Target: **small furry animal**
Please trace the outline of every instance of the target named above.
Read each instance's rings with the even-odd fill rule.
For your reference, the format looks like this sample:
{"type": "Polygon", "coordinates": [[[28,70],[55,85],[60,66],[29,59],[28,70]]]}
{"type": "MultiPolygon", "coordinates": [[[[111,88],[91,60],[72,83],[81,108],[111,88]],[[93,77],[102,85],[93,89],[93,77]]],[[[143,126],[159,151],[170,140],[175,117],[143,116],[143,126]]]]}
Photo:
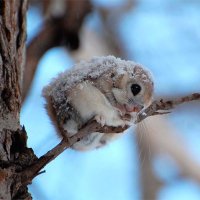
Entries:
{"type": "MultiPolygon", "coordinates": [[[[122,60],[113,56],[107,56],[105,57],[96,57],[88,61],[83,61],[75,65],[73,69],[60,74],[47,86],[43,90],[43,95],[46,100],[46,108],[48,113],[58,132],[59,136],[64,137],[70,137],[77,133],[79,129],[91,119],[93,118],[103,126],[105,125],[114,127],[127,125],[131,122],[122,118],[127,114],[131,115],[133,121],[137,113],[151,104],[153,95],[153,82],[150,73],[140,65],[130,61],[122,60]]],[[[74,149],[83,151],[97,148],[102,146],[122,134],[113,134],[94,132],[89,134],[78,142],[77,142],[71,147],[74,149]]]]}

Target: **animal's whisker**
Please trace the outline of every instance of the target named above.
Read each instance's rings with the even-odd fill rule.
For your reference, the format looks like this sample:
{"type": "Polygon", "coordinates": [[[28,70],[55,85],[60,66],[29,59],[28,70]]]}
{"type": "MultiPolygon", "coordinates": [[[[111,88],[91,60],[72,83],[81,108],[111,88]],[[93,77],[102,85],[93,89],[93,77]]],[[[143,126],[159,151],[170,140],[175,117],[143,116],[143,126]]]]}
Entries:
{"type": "Polygon", "coordinates": [[[148,128],[145,122],[146,121],[142,121],[142,122],[138,124],[138,143],[140,144],[138,144],[140,148],[139,151],[139,156],[141,164],[141,168],[145,163],[145,159],[148,159],[150,161],[152,156],[151,147],[150,143],[147,143],[149,135],[149,126],[148,128]]]}

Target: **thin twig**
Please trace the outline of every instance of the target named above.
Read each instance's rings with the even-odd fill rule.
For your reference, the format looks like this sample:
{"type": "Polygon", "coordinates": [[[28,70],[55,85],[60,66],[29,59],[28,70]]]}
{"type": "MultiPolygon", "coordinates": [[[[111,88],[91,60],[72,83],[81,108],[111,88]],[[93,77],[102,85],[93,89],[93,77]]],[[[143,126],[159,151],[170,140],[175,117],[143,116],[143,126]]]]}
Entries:
{"type": "Polygon", "coordinates": [[[162,99],[158,101],[154,101],[150,106],[138,114],[135,123],[139,123],[140,122],[146,118],[150,116],[157,115],[167,114],[171,112],[167,111],[168,112],[162,112],[164,111],[173,109],[174,107],[183,103],[192,101],[196,100],[200,100],[200,93],[194,93],[190,95],[189,95],[179,98],[178,98],[174,100],[164,100],[162,99]]]}

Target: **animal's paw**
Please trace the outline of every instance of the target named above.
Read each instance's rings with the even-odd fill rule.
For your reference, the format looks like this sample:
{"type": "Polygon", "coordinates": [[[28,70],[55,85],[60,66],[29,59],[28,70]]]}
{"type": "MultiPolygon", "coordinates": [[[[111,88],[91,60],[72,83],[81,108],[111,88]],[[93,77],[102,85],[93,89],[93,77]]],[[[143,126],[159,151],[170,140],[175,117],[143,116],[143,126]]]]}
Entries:
{"type": "Polygon", "coordinates": [[[134,122],[130,121],[126,121],[128,120],[124,121],[125,123],[125,125],[129,126],[133,126],[134,122]]]}
{"type": "Polygon", "coordinates": [[[106,121],[105,117],[101,115],[97,115],[96,114],[95,119],[99,124],[101,124],[102,127],[105,125],[106,121]]]}
{"type": "Polygon", "coordinates": [[[126,114],[126,110],[125,110],[124,106],[120,105],[116,105],[116,107],[115,108],[120,115],[120,116],[124,116],[126,114]]]}
{"type": "Polygon", "coordinates": [[[101,124],[102,127],[106,125],[108,126],[119,127],[117,126],[125,127],[123,126],[127,125],[127,121],[122,120],[121,118],[117,116],[110,118],[106,116],[101,115],[97,115],[96,114],[95,119],[99,124],[101,124]]]}
{"type": "Polygon", "coordinates": [[[127,123],[118,116],[115,116],[115,117],[107,119],[106,121],[106,125],[116,127],[124,127],[126,124],[127,123]]]}
{"type": "Polygon", "coordinates": [[[120,119],[116,120],[115,120],[113,124],[113,126],[119,127],[118,126],[124,127],[126,124],[126,122],[120,119]]]}

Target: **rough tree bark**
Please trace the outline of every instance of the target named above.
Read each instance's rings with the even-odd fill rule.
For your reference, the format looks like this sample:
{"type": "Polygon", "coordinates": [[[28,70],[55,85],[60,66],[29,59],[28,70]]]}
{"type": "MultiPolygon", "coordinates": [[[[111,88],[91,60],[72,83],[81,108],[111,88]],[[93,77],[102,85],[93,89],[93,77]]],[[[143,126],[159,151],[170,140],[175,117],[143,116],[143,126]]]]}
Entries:
{"type": "Polygon", "coordinates": [[[31,149],[26,148],[26,134],[24,128],[20,127],[19,118],[21,103],[21,87],[22,71],[25,58],[26,21],[27,0],[1,0],[0,3],[0,199],[6,200],[13,199],[31,199],[31,197],[27,190],[26,184],[22,184],[22,178],[21,173],[25,167],[35,160],[35,157],[31,149]]]}
{"type": "MultiPolygon", "coordinates": [[[[25,128],[20,126],[20,118],[19,120],[22,96],[22,76],[25,60],[25,50],[26,28],[26,15],[28,0],[0,0],[0,199],[6,200],[13,199],[31,199],[31,195],[28,193],[27,184],[31,183],[32,179],[40,173],[39,170],[44,166],[43,161],[47,161],[52,160],[55,156],[47,153],[46,157],[37,158],[31,148],[27,148],[26,142],[27,136],[25,128]],[[31,171],[34,167],[35,170],[31,171]]],[[[69,27],[74,27],[74,34],[78,34],[79,29],[82,23],[84,17],[90,10],[90,5],[88,0],[87,5],[78,21],[76,17],[73,21],[67,14],[72,12],[66,13],[66,20],[68,24],[72,23],[74,26],[65,27],[67,31],[69,27]],[[73,23],[75,19],[77,22],[73,23]]],[[[77,5],[78,1],[69,0],[69,4],[75,9],[81,9],[75,5],[77,5]]],[[[72,41],[74,38],[69,35],[72,41]]],[[[85,3],[81,2],[85,5],[85,3]]]]}

